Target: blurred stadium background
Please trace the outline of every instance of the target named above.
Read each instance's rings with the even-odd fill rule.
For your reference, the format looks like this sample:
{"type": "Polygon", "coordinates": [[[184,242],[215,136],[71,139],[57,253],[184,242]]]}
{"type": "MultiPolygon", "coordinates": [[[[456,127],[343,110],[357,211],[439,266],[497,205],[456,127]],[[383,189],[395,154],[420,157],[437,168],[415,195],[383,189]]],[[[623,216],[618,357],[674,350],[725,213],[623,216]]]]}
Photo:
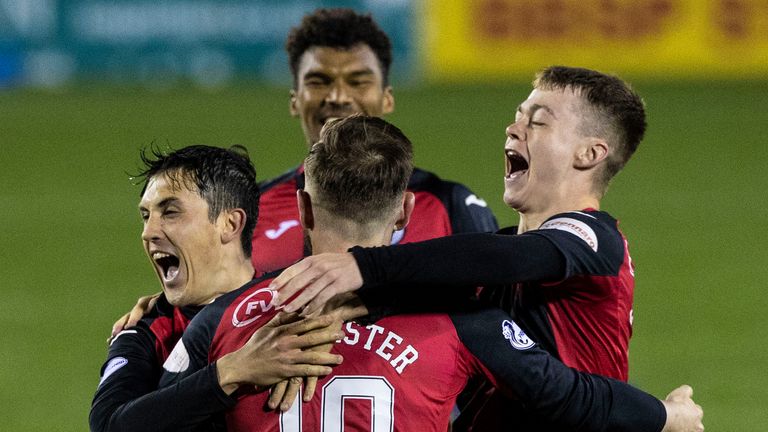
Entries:
{"type": "Polygon", "coordinates": [[[418,165],[467,184],[487,200],[504,226],[517,218],[501,202],[504,128],[528,93],[533,72],[549,64],[579,65],[617,73],[633,82],[648,104],[650,129],[638,153],[612,185],[603,206],[620,219],[637,266],[635,330],[631,346],[631,382],[660,397],[680,383],[692,384],[709,431],[764,431],[768,429],[766,352],[766,279],[768,155],[765,127],[768,119],[768,2],[753,0],[353,0],[349,1],[277,0],[0,0],[0,213],[4,226],[0,233],[0,338],[0,429],[11,431],[86,431],[87,415],[112,322],[132,305],[138,296],[159,290],[139,242],[138,192],[126,175],[138,167],[138,150],[152,142],[175,148],[194,143],[248,146],[262,180],[276,175],[300,162],[305,150],[298,121],[288,116],[289,73],[282,46],[287,30],[318,6],[346,6],[372,13],[392,37],[395,48],[394,83],[398,109],[389,118],[413,139],[418,165]]]}

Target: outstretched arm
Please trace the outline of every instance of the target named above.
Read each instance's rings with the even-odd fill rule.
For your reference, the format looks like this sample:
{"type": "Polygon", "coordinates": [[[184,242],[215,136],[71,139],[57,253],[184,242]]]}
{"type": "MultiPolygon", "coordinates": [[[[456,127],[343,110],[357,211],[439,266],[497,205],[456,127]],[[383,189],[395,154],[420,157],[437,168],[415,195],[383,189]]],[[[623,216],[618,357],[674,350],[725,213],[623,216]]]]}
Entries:
{"type": "Polygon", "coordinates": [[[462,343],[471,354],[469,364],[479,362],[491,381],[506,394],[518,400],[527,411],[539,418],[546,419],[563,430],[584,431],[606,431],[617,430],[629,432],[699,432],[703,430],[701,423],[702,411],[690,398],[690,387],[684,386],[676,390],[663,402],[652,396],[623,382],[601,376],[580,372],[568,367],[537,346],[507,314],[498,309],[484,309],[479,311],[450,315],[462,343]]]}
{"type": "Polygon", "coordinates": [[[471,285],[492,285],[531,280],[561,280],[566,274],[565,257],[549,239],[533,234],[514,235],[486,234],[462,234],[410,244],[373,248],[352,248],[351,253],[333,254],[322,254],[308,257],[287,269],[271,283],[270,288],[279,291],[278,302],[285,302],[301,289],[306,288],[286,307],[286,311],[295,311],[305,306],[307,314],[319,310],[326,301],[335,295],[360,289],[360,296],[368,295],[367,291],[379,290],[386,284],[430,285],[445,284],[464,286],[471,285]]]}

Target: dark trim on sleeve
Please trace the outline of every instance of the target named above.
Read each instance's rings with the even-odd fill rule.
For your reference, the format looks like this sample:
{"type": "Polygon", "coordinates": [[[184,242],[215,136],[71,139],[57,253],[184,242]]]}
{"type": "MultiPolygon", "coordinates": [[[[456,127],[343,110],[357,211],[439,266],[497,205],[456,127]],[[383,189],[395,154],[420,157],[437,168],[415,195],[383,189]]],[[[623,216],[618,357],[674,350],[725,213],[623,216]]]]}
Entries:
{"type": "Polygon", "coordinates": [[[152,430],[157,431],[186,430],[206,423],[214,415],[234,406],[237,400],[225,394],[219,385],[215,364],[212,364],[168,387],[154,391],[123,405],[115,411],[106,427],[100,430],[113,432],[124,431],[152,430]]]}
{"type": "Polygon", "coordinates": [[[380,289],[385,284],[408,284],[496,285],[536,280],[555,281],[562,279],[565,273],[565,260],[562,254],[549,240],[539,236],[523,234],[514,236],[484,233],[455,235],[421,242],[386,247],[368,248],[355,247],[350,250],[356,260],[364,282],[359,294],[364,295],[366,290],[380,289]]]}
{"type": "Polygon", "coordinates": [[[507,314],[498,309],[484,309],[469,313],[452,314],[451,318],[461,341],[467,348],[490,372],[504,393],[520,402],[529,413],[560,428],[556,430],[588,431],[660,432],[666,420],[666,411],[662,403],[653,396],[619,381],[604,377],[581,372],[568,367],[537,346],[511,319],[507,314]]]}

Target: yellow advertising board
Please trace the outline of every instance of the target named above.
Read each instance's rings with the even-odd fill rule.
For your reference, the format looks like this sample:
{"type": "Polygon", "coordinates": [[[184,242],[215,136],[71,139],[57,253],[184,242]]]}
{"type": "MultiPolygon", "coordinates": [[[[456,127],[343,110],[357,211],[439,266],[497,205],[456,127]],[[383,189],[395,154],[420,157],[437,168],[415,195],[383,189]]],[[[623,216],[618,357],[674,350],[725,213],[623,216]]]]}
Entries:
{"type": "Polygon", "coordinates": [[[439,80],[456,80],[528,76],[547,65],[558,64],[588,67],[608,72],[649,77],[753,78],[768,77],[768,1],[764,0],[425,0],[421,12],[424,24],[421,51],[427,77],[439,80]]]}

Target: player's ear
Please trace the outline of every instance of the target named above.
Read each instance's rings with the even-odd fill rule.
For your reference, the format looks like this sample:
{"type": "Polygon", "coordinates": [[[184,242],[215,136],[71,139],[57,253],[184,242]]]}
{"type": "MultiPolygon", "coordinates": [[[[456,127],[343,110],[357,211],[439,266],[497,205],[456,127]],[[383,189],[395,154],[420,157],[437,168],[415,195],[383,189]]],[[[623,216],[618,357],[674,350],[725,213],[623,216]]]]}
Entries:
{"type": "Polygon", "coordinates": [[[415,205],[415,195],[411,192],[405,192],[403,196],[402,208],[395,223],[395,230],[399,230],[404,228],[408,224],[415,205]]]}
{"type": "Polygon", "coordinates": [[[309,194],[302,189],[297,189],[297,202],[299,210],[300,220],[301,224],[304,229],[310,230],[314,228],[314,217],[312,208],[311,197],[309,194]]]}
{"type": "Polygon", "coordinates": [[[603,138],[590,137],[585,139],[584,144],[580,147],[575,156],[574,167],[578,169],[591,169],[606,159],[609,153],[610,148],[603,138]]]}
{"type": "Polygon", "coordinates": [[[235,240],[239,240],[245,225],[247,217],[245,211],[239,208],[223,210],[217,220],[220,229],[221,243],[226,244],[235,240]]]}
{"type": "Polygon", "coordinates": [[[389,114],[393,112],[395,108],[395,102],[392,87],[387,85],[384,90],[382,105],[382,114],[389,114]]]}
{"type": "Polygon", "coordinates": [[[290,90],[289,95],[290,95],[289,102],[289,111],[292,117],[298,117],[299,113],[297,105],[297,100],[296,91],[294,90],[290,90]]]}

